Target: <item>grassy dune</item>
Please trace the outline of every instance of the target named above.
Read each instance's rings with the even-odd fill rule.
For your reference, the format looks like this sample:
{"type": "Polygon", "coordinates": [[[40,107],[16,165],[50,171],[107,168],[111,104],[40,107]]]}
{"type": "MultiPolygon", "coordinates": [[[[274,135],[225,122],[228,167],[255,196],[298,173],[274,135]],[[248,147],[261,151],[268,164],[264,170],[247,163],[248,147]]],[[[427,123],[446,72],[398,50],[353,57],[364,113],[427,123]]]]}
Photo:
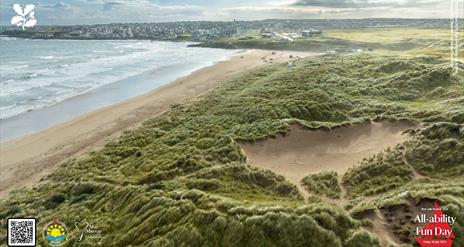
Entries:
{"type": "MultiPolygon", "coordinates": [[[[361,213],[376,208],[383,208],[434,197],[453,211],[459,220],[453,227],[456,238],[456,246],[464,246],[464,185],[461,179],[464,165],[463,149],[464,121],[464,77],[451,76],[447,64],[435,58],[406,59],[365,55],[333,55],[300,60],[292,67],[276,65],[256,70],[225,84],[203,97],[184,105],[176,105],[167,113],[147,121],[141,127],[127,132],[117,140],[75,159],[66,162],[32,189],[17,191],[0,203],[0,241],[5,244],[6,217],[35,216],[40,226],[56,218],[71,226],[75,221],[87,220],[105,230],[101,242],[106,246],[378,246],[377,236],[362,229],[361,213]],[[423,127],[414,134],[413,140],[362,162],[361,167],[352,169],[344,176],[342,185],[347,189],[348,204],[343,207],[317,200],[305,202],[294,185],[288,182],[281,176],[271,172],[250,167],[236,140],[253,140],[285,133],[292,122],[314,128],[330,128],[338,125],[379,119],[399,120],[406,119],[423,123],[423,127]],[[421,178],[414,177],[415,172],[421,174],[421,178]]],[[[95,246],[91,239],[83,245],[95,246]]],[[[44,241],[39,233],[39,242],[44,241]]]]}
{"type": "Polygon", "coordinates": [[[314,193],[318,195],[322,195],[333,198],[340,198],[341,190],[338,183],[337,172],[331,171],[325,171],[318,173],[309,175],[303,178],[302,182],[306,189],[310,192],[314,193]]]}

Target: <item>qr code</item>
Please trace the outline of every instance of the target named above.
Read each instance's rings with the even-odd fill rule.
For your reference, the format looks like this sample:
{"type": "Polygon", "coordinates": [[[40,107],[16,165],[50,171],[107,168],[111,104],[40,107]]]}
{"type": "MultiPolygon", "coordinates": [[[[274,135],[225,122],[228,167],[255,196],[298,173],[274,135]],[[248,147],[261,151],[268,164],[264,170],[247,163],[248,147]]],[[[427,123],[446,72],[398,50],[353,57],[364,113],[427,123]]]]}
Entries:
{"type": "Polygon", "coordinates": [[[29,218],[27,219],[8,219],[8,246],[36,246],[36,219],[29,218]]]}

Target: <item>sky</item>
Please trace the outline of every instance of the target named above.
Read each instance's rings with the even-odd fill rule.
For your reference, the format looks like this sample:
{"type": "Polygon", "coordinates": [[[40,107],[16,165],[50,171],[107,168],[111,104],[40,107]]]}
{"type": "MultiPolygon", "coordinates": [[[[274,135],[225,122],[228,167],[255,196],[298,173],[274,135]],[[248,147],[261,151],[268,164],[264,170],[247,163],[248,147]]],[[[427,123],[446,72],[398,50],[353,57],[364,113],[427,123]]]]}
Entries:
{"type": "Polygon", "coordinates": [[[14,13],[12,6],[15,2],[22,5],[35,4],[35,15],[39,25],[101,24],[106,23],[139,22],[192,21],[201,20],[210,20],[229,21],[234,19],[241,20],[282,19],[341,18],[448,18],[450,14],[450,0],[215,0],[211,1],[203,0],[72,0],[64,1],[42,0],[1,0],[0,5],[0,25],[10,25],[10,20],[14,13]]]}

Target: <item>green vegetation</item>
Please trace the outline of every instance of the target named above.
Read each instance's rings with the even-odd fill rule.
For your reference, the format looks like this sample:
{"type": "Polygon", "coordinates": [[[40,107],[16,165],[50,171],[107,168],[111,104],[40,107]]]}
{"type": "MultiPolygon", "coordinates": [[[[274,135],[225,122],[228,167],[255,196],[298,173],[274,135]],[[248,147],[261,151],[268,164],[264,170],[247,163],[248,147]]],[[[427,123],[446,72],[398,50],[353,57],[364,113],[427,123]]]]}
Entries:
{"type": "Polygon", "coordinates": [[[333,198],[340,198],[341,190],[338,183],[338,176],[336,172],[332,171],[326,171],[318,173],[309,175],[303,178],[302,182],[305,187],[309,192],[319,195],[321,195],[333,198]]]}
{"type": "Polygon", "coordinates": [[[187,40],[191,39],[192,35],[190,34],[177,34],[176,37],[176,39],[181,40],[187,40]]]}
{"type": "MultiPolygon", "coordinates": [[[[406,57],[414,57],[427,55],[448,59],[450,55],[449,47],[450,37],[450,30],[446,28],[437,29],[435,28],[408,28],[400,27],[398,28],[369,28],[361,29],[339,30],[329,30],[327,36],[339,39],[356,42],[364,42],[377,45],[378,49],[374,49],[374,53],[380,55],[392,55],[406,57]],[[383,47],[376,44],[385,44],[383,47]],[[399,47],[403,49],[393,49],[399,47]]],[[[464,62],[464,52],[461,48],[458,58],[462,62],[464,62]]],[[[464,32],[461,30],[460,37],[463,37],[464,32]]]]}
{"type": "MultiPolygon", "coordinates": [[[[86,220],[104,230],[102,242],[107,246],[374,246],[378,241],[370,234],[360,231],[361,222],[351,216],[372,208],[386,207],[424,198],[437,198],[459,218],[453,227],[456,237],[456,246],[464,246],[464,185],[462,181],[463,160],[462,149],[464,103],[464,77],[451,76],[449,66],[436,58],[406,59],[365,55],[325,56],[300,60],[292,67],[277,65],[256,70],[224,84],[207,95],[188,104],[175,106],[171,111],[145,122],[141,127],[124,133],[120,138],[78,158],[67,161],[33,188],[18,191],[0,202],[0,242],[6,242],[6,218],[11,217],[37,217],[39,228],[55,218],[71,226],[76,221],[86,220]],[[304,202],[295,187],[282,177],[271,172],[249,167],[241,150],[235,141],[239,139],[254,140],[286,132],[290,123],[296,123],[314,128],[329,128],[343,124],[371,120],[411,120],[422,122],[425,128],[415,133],[412,141],[364,161],[362,165],[366,170],[355,168],[343,177],[349,193],[348,212],[339,206],[320,202],[304,202]],[[434,151],[434,155],[413,156],[415,148],[424,153],[434,151]],[[428,178],[414,179],[413,168],[428,178]],[[436,176],[448,176],[438,180],[436,176]]],[[[77,236],[75,229],[71,229],[71,244],[77,236]]],[[[83,245],[95,246],[95,242],[88,240],[83,245]]],[[[42,235],[38,234],[39,241],[43,243],[42,235]]]]}
{"type": "Polygon", "coordinates": [[[326,32],[328,36],[345,40],[360,41],[371,43],[398,43],[408,41],[415,41],[424,43],[436,39],[449,41],[450,37],[450,30],[446,28],[421,28],[399,27],[387,28],[383,27],[381,28],[360,28],[352,29],[330,30],[326,32]]]}
{"type": "MultiPolygon", "coordinates": [[[[404,144],[407,148],[405,154],[408,161],[418,172],[429,177],[445,179],[456,176],[464,176],[464,132],[459,124],[451,123],[438,123],[430,126],[421,131],[411,142],[404,144]]],[[[462,122],[461,118],[457,121],[462,122]]]]}
{"type": "MultiPolygon", "coordinates": [[[[364,28],[336,30],[324,30],[322,36],[318,37],[304,37],[294,38],[294,42],[290,42],[273,38],[262,38],[258,35],[254,36],[235,37],[209,41],[194,46],[233,49],[241,48],[254,49],[285,50],[321,52],[333,51],[338,52],[349,52],[360,49],[378,55],[384,55],[411,58],[422,56],[432,56],[439,57],[443,59],[449,59],[450,55],[449,47],[450,37],[449,29],[445,28],[438,29],[424,28],[410,28],[399,27],[395,28],[364,28]]],[[[464,52],[461,48],[458,58],[463,63],[464,52]]],[[[464,37],[464,33],[460,32],[459,37],[464,37]]]]}
{"type": "Polygon", "coordinates": [[[360,196],[369,196],[383,193],[384,192],[398,187],[412,180],[413,175],[412,170],[407,164],[405,164],[402,158],[402,149],[398,147],[393,150],[387,150],[386,152],[380,153],[368,159],[364,159],[361,164],[351,169],[346,173],[344,175],[343,180],[343,184],[347,189],[347,195],[352,198],[360,196]]]}
{"type": "Polygon", "coordinates": [[[361,195],[366,196],[376,195],[401,186],[413,180],[413,169],[419,173],[431,178],[453,179],[462,177],[464,173],[464,147],[463,143],[464,133],[460,124],[446,122],[444,123],[434,123],[415,134],[413,139],[393,149],[363,160],[360,165],[349,170],[343,177],[343,184],[347,187],[347,195],[354,198],[361,195]]]}
{"type": "Polygon", "coordinates": [[[239,48],[246,49],[258,49],[281,50],[306,51],[321,52],[341,48],[363,48],[368,49],[370,47],[368,43],[348,41],[345,40],[327,37],[303,38],[298,38],[293,42],[262,38],[260,37],[254,37],[246,36],[248,37],[230,38],[224,38],[205,42],[200,44],[192,45],[194,47],[207,47],[231,49],[235,49],[239,48]]]}
{"type": "Polygon", "coordinates": [[[355,232],[349,239],[348,238],[345,244],[346,247],[358,247],[371,246],[373,247],[380,246],[378,240],[366,231],[355,232]]]}
{"type": "MultiPolygon", "coordinates": [[[[372,158],[367,162],[349,171],[344,178],[351,186],[347,186],[348,194],[355,198],[359,196],[375,194],[379,196],[363,200],[353,200],[354,208],[350,211],[355,215],[379,207],[391,225],[395,235],[402,241],[406,243],[413,243],[414,236],[410,229],[416,226],[410,220],[421,212],[417,212],[422,201],[439,201],[440,205],[448,208],[447,214],[456,217],[458,222],[452,227],[455,234],[464,234],[464,215],[462,214],[464,197],[464,183],[462,179],[464,166],[463,148],[462,144],[464,131],[464,125],[446,122],[432,124],[422,129],[415,134],[413,139],[388,152],[389,159],[378,159],[372,158]],[[418,173],[414,181],[411,177],[411,173],[405,171],[404,180],[397,179],[401,173],[391,174],[400,169],[410,169],[412,168],[418,173]],[[382,171],[377,174],[371,174],[365,177],[365,170],[369,171],[373,170],[382,171]],[[359,176],[356,172],[364,175],[365,180],[357,184],[359,176]],[[425,177],[417,177],[421,174],[425,177]]],[[[464,240],[458,237],[455,242],[455,246],[464,246],[464,240]]]]}

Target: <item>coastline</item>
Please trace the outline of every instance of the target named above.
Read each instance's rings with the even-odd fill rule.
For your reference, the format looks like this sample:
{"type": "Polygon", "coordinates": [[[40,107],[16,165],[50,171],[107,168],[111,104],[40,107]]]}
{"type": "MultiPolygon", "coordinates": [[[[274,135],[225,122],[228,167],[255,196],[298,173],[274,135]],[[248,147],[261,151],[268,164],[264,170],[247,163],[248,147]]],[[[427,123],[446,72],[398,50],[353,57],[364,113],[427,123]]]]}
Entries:
{"type": "Polygon", "coordinates": [[[210,66],[216,62],[225,60],[239,50],[227,50],[192,48],[186,48],[187,43],[177,44],[166,42],[131,42],[95,44],[94,42],[72,42],[66,45],[56,41],[49,43],[22,40],[14,43],[2,42],[3,45],[18,49],[42,48],[41,52],[25,62],[17,59],[11,54],[7,54],[9,57],[1,67],[2,75],[2,85],[0,129],[0,142],[4,142],[31,134],[69,120],[82,114],[121,102],[127,99],[141,95],[204,67],[210,66]],[[59,51],[53,52],[49,50],[54,46],[60,47],[59,51]],[[67,48],[71,49],[69,55],[63,56],[67,48]],[[82,60],[79,60],[79,52],[83,52],[82,60]],[[38,62],[34,63],[35,58],[38,62]]]}
{"type": "Polygon", "coordinates": [[[263,62],[261,58],[266,56],[276,63],[289,61],[289,54],[302,57],[314,54],[288,51],[279,51],[273,55],[271,51],[257,50],[249,50],[243,53],[235,54],[226,60],[220,61],[210,66],[199,69],[186,76],[177,79],[152,91],[97,110],[80,115],[68,121],[27,136],[5,142],[0,144],[0,169],[2,170],[0,188],[0,198],[4,198],[10,191],[34,184],[64,161],[115,138],[123,131],[137,126],[142,122],[165,112],[174,104],[180,104],[199,96],[218,86],[222,83],[248,70],[268,64],[263,62]]]}

